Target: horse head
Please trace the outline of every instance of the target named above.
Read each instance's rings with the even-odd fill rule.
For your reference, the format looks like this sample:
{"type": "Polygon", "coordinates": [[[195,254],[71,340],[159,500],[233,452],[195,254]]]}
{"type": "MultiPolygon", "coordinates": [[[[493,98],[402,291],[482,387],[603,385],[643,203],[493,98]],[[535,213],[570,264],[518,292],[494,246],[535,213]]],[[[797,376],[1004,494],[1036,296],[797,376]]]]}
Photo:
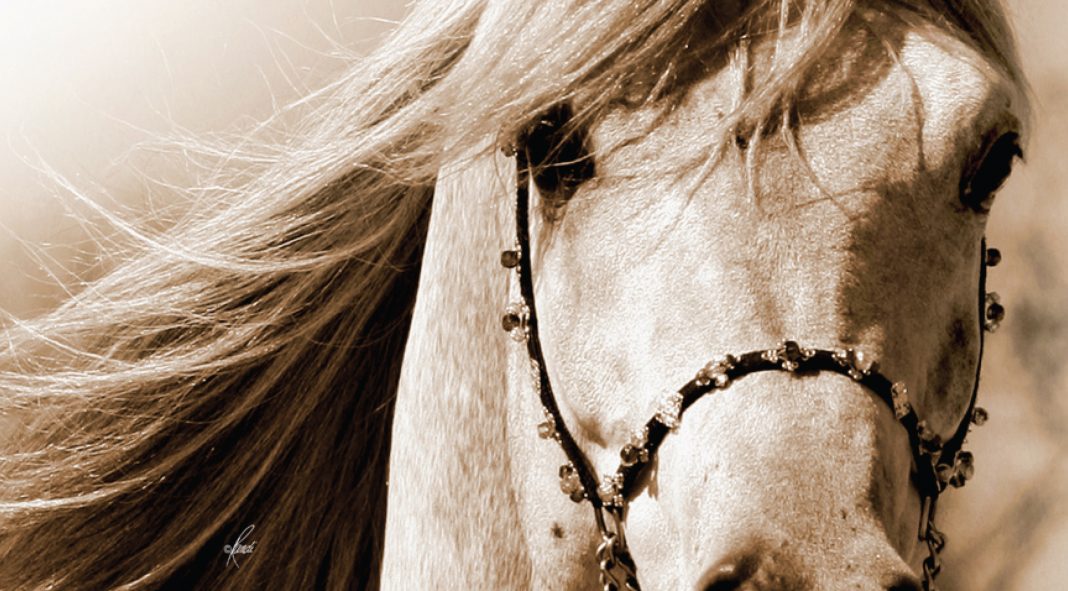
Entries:
{"type": "MultiPolygon", "coordinates": [[[[436,444],[415,413],[450,412],[455,429],[434,457],[469,476],[446,512],[468,533],[458,539],[479,540],[478,526],[495,533],[503,566],[488,567],[503,584],[536,588],[589,588],[598,583],[597,561],[627,564],[612,588],[677,589],[918,589],[933,579],[941,537],[933,523],[931,495],[970,476],[971,458],[957,449],[973,416],[984,326],[992,329],[1001,312],[983,288],[989,252],[982,237],[993,198],[1019,153],[1025,105],[1017,81],[972,38],[934,25],[926,12],[865,8],[851,9],[789,91],[753,119],[744,105],[766,99],[763,88],[789,79],[779,65],[805,31],[786,13],[779,24],[725,44],[715,34],[689,36],[684,50],[621,81],[615,94],[572,92],[504,137],[506,155],[467,157],[458,170],[440,177],[420,296],[398,402],[394,455],[436,444]],[[405,405],[406,392],[428,387],[454,401],[405,405]],[[503,308],[509,339],[476,315],[503,308]],[[493,254],[501,248],[511,273],[496,266],[493,254]],[[949,458],[937,456],[943,443],[953,443],[949,458]],[[461,317],[474,325],[449,334],[461,317]],[[603,548],[625,538],[625,552],[603,548]],[[456,403],[464,395],[485,404],[456,403]]],[[[414,533],[404,515],[429,509],[391,489],[390,528],[414,533]]],[[[388,552],[411,556],[387,541],[386,577],[400,575],[388,552]]],[[[424,483],[410,463],[401,462],[399,474],[424,483]]],[[[698,32],[715,18],[691,21],[698,32]]]]}

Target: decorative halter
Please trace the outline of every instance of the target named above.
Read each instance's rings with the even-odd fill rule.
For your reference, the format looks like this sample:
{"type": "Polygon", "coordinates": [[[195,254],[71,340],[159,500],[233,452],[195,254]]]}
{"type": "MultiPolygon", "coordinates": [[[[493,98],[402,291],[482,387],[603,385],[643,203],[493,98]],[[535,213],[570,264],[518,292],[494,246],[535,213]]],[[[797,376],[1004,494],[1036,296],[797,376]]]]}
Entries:
{"type": "Polygon", "coordinates": [[[963,419],[950,439],[944,442],[916,413],[904,382],[894,382],[879,371],[877,363],[855,348],[829,349],[809,348],[789,339],[772,348],[713,358],[686,384],[662,397],[653,417],[633,433],[620,452],[621,463],[614,473],[597,478],[590,462],[566,427],[552,390],[539,337],[531,265],[529,227],[531,166],[526,146],[504,148],[504,152],[517,160],[516,211],[516,249],[502,251],[500,264],[517,272],[522,299],[508,306],[501,323],[515,341],[526,344],[534,386],[540,398],[545,418],[537,427],[540,438],[556,440],[569,460],[559,468],[560,488],[574,502],[590,501],[602,540],[596,552],[603,591],[638,591],[637,569],[627,547],[624,526],[628,501],[634,496],[636,484],[666,436],[679,426],[682,414],[703,395],[727,388],[734,382],[750,374],[769,371],[783,371],[796,374],[831,372],[844,375],[864,386],[885,402],[908,434],[916,471],[913,478],[922,502],[918,535],[930,553],[923,563],[923,590],[934,591],[934,580],[942,568],[939,554],[945,546],[945,536],[935,525],[936,506],[940,494],[949,486],[961,487],[974,475],[973,454],[961,449],[971,424],[983,425],[989,416],[985,410],[975,406],[983,351],[983,332],[994,332],[1005,315],[997,294],[985,292],[987,267],[996,266],[1002,258],[999,251],[982,244],[978,298],[980,325],[979,355],[972,395],[963,419]]]}

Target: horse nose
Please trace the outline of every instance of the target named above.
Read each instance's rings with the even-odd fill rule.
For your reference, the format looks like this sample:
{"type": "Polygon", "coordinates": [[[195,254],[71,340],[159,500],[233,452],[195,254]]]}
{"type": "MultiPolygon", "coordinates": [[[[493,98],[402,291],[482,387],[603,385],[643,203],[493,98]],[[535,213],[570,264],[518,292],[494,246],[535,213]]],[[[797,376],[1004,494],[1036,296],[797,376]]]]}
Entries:
{"type": "Polygon", "coordinates": [[[763,591],[773,589],[788,591],[800,591],[809,587],[801,577],[795,563],[786,555],[773,556],[764,545],[758,542],[751,542],[745,548],[724,558],[710,568],[699,581],[695,591],[763,591]]]}
{"type": "MultiPolygon", "coordinates": [[[[759,548],[725,558],[706,571],[695,587],[695,591],[813,591],[827,586],[815,582],[814,577],[805,576],[796,561],[784,556],[773,557],[759,548]]],[[[910,572],[893,571],[874,576],[876,584],[869,588],[874,591],[922,591],[920,580],[910,572]]],[[[858,588],[853,584],[843,583],[843,587],[858,588]]]]}

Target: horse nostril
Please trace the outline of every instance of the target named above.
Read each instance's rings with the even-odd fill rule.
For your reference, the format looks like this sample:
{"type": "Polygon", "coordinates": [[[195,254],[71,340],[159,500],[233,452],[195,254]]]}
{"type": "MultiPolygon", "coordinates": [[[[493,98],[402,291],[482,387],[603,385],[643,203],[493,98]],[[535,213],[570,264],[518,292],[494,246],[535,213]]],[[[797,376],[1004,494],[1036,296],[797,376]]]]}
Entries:
{"type": "Polygon", "coordinates": [[[887,591],[922,591],[923,588],[918,578],[913,575],[900,575],[893,580],[891,584],[887,586],[887,591]]]}
{"type": "Polygon", "coordinates": [[[701,591],[735,591],[740,588],[747,577],[740,576],[738,566],[731,564],[723,564],[708,572],[696,588],[701,591]]]}
{"type": "Polygon", "coordinates": [[[701,591],[735,591],[741,587],[746,578],[741,575],[741,570],[736,564],[723,564],[717,566],[706,574],[698,588],[701,591]]]}
{"type": "Polygon", "coordinates": [[[759,563],[757,556],[752,554],[746,554],[739,558],[726,559],[721,561],[706,572],[696,587],[697,591],[735,591],[752,578],[759,563]]]}
{"type": "MultiPolygon", "coordinates": [[[[706,571],[694,588],[695,591],[793,591],[808,591],[816,588],[813,583],[815,573],[804,574],[796,556],[779,552],[770,552],[766,545],[755,542],[746,546],[744,550],[733,553],[723,558],[706,571]]],[[[919,578],[905,568],[902,563],[901,568],[882,569],[876,566],[875,571],[868,574],[864,586],[867,590],[874,582],[875,588],[890,591],[920,591],[924,589],[919,578]]],[[[853,581],[851,587],[857,583],[853,581]]]]}

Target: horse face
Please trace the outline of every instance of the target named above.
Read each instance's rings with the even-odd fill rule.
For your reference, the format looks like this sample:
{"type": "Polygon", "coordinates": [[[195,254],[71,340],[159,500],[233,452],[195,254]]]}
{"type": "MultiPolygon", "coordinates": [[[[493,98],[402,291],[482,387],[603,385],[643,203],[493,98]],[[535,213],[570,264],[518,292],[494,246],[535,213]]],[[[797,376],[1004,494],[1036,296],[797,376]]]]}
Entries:
{"type": "MultiPolygon", "coordinates": [[[[599,472],[611,473],[631,432],[649,418],[663,395],[686,382],[713,355],[769,348],[787,338],[818,348],[855,347],[878,361],[885,376],[907,383],[919,414],[947,439],[962,419],[972,391],[979,351],[977,288],[988,195],[962,190],[979,170],[989,176],[1013,157],[999,152],[1015,130],[1013,92],[977,54],[947,36],[911,31],[887,21],[879,39],[868,33],[843,39],[834,61],[822,64],[796,108],[795,151],[777,130],[767,134],[751,157],[752,146],[732,146],[709,168],[679,174],[679,163],[698,160],[738,96],[737,78],[724,69],[694,81],[676,107],[659,119],[643,108],[620,107],[588,130],[598,177],[581,185],[563,206],[546,190],[537,196],[547,216],[535,216],[533,272],[546,362],[566,421],[599,472]]],[[[753,375],[695,403],[667,438],[628,509],[627,536],[644,589],[912,589],[923,549],[918,541],[919,501],[910,479],[912,464],[907,434],[883,403],[861,386],[836,373],[804,376],[777,372],[753,375]]],[[[529,400],[513,435],[520,495],[537,572],[551,588],[590,583],[594,531],[587,506],[572,506],[552,483],[560,451],[532,436],[541,411],[529,400]]]]}

